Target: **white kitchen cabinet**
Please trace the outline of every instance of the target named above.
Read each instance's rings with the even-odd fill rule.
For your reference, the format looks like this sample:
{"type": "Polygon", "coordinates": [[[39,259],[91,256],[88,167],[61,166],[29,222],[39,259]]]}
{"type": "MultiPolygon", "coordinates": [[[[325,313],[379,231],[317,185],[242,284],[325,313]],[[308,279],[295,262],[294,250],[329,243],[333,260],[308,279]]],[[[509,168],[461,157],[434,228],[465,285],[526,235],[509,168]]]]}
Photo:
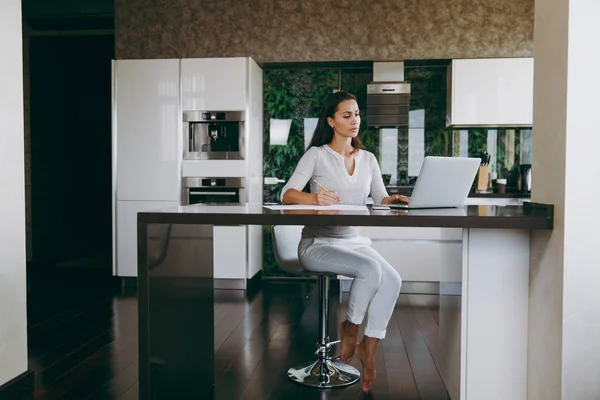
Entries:
{"type": "Polygon", "coordinates": [[[259,225],[249,225],[247,232],[247,238],[248,254],[247,269],[246,273],[247,279],[251,279],[262,270],[263,266],[263,227],[259,225]]]}
{"type": "MultiPolygon", "coordinates": [[[[126,277],[137,277],[137,246],[136,215],[141,211],[178,206],[181,200],[181,176],[209,176],[246,177],[248,195],[257,202],[262,202],[262,70],[251,58],[234,58],[125,60],[113,60],[112,133],[114,210],[113,217],[114,275],[126,277]],[[184,110],[245,111],[244,140],[247,146],[246,160],[202,160],[182,161],[183,127],[182,114],[184,110]]],[[[262,255],[255,248],[262,248],[262,230],[258,227],[224,227],[216,230],[214,238],[215,264],[215,278],[227,280],[244,280],[251,277],[262,268],[262,255]],[[253,247],[248,250],[249,242],[253,247]]],[[[207,250],[200,246],[197,251],[207,250]]],[[[175,237],[172,246],[178,243],[175,237]]],[[[176,251],[171,257],[179,256],[176,251]]]]}
{"type": "MultiPolygon", "coordinates": [[[[246,117],[247,145],[248,162],[247,166],[248,182],[248,202],[254,204],[263,204],[263,143],[262,139],[264,114],[263,105],[263,72],[256,62],[250,58],[248,61],[248,113],[246,117]]],[[[262,243],[262,229],[256,230],[252,227],[249,231],[249,235],[257,235],[262,243]]],[[[249,263],[257,262],[258,258],[249,257],[249,263]]],[[[262,258],[259,266],[262,268],[262,258]]]]}
{"type": "Polygon", "coordinates": [[[182,177],[196,177],[200,176],[215,177],[246,177],[248,173],[247,167],[248,163],[247,160],[183,160],[182,167],[182,177]]]}
{"type": "Polygon", "coordinates": [[[123,277],[137,277],[137,213],[147,211],[175,207],[179,205],[178,201],[172,202],[134,201],[117,201],[115,210],[116,216],[116,243],[113,264],[113,274],[123,277]]]}
{"type": "MultiPolygon", "coordinates": [[[[206,277],[207,272],[197,265],[200,260],[213,259],[212,277],[222,282],[215,282],[215,288],[223,288],[222,281],[230,281],[223,287],[228,288],[235,287],[244,288],[246,282],[247,226],[218,226],[187,224],[177,224],[171,225],[169,233],[167,223],[148,226],[148,250],[149,262],[160,260],[153,268],[152,276],[187,277],[206,277]]],[[[136,253],[129,256],[134,258],[136,253]]]]}
{"type": "Polygon", "coordinates": [[[215,58],[181,59],[182,106],[184,111],[193,110],[226,111],[235,110],[246,110],[247,100],[247,68],[248,58],[235,57],[231,58],[215,58]]]}
{"type": "Polygon", "coordinates": [[[462,255],[462,229],[457,228],[379,227],[361,227],[361,234],[372,239],[372,247],[380,253],[400,274],[404,282],[440,282],[443,267],[450,265],[461,265],[462,255]]]}
{"type": "Polygon", "coordinates": [[[180,113],[179,108],[179,59],[157,59],[155,60],[119,60],[113,61],[112,131],[113,179],[114,206],[113,211],[113,245],[114,249],[113,264],[113,274],[129,278],[137,276],[137,212],[155,209],[178,206],[180,199],[180,178],[181,160],[179,148],[180,113]]]}
{"type": "Polygon", "coordinates": [[[411,240],[380,240],[373,240],[372,247],[380,253],[399,273],[404,281],[409,282],[439,282],[444,265],[448,264],[461,265],[462,246],[461,242],[442,242],[411,240]]]}
{"type": "Polygon", "coordinates": [[[214,226],[213,236],[214,262],[214,279],[234,279],[243,281],[246,279],[247,235],[247,226],[214,226]]]}
{"type": "Polygon", "coordinates": [[[448,88],[447,97],[447,124],[458,127],[499,126],[515,127],[532,125],[533,105],[533,58],[499,58],[494,59],[459,59],[453,60],[448,68],[447,81],[448,88]]]}
{"type": "Polygon", "coordinates": [[[116,182],[116,201],[178,201],[180,178],[179,123],[180,119],[179,104],[179,59],[157,59],[155,60],[115,60],[113,66],[113,155],[115,164],[113,181],[116,182]]]}

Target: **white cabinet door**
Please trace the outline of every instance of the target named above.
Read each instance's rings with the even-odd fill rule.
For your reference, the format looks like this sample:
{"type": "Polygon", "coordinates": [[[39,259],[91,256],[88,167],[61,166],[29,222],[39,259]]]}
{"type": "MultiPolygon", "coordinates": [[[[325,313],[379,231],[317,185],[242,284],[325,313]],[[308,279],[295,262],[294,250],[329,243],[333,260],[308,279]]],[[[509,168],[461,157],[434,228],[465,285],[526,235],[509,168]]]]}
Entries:
{"type": "Polygon", "coordinates": [[[372,239],[372,247],[380,253],[400,274],[404,281],[429,282],[440,282],[442,271],[450,266],[460,266],[462,257],[462,228],[431,228],[409,227],[361,227],[361,234],[372,239]]]}
{"type": "Polygon", "coordinates": [[[118,201],[116,209],[117,219],[117,223],[116,230],[117,234],[115,250],[116,256],[116,264],[113,269],[114,275],[125,277],[137,277],[137,213],[140,212],[168,208],[178,206],[178,202],[154,202],[118,201]]]}
{"type": "Polygon", "coordinates": [[[447,268],[455,267],[461,265],[462,255],[462,243],[458,242],[453,242],[414,240],[380,240],[374,239],[372,247],[380,253],[399,273],[404,281],[423,282],[440,282],[442,271],[447,268]]]}
{"type": "Polygon", "coordinates": [[[246,279],[247,275],[247,253],[246,226],[214,226],[213,250],[214,258],[214,279],[246,279]]]}
{"type": "Polygon", "coordinates": [[[451,125],[464,126],[532,126],[533,100],[533,58],[503,58],[501,59],[469,59],[453,60],[448,74],[449,86],[449,98],[448,111],[451,125]]]}
{"type": "Polygon", "coordinates": [[[246,98],[247,74],[247,58],[236,57],[238,58],[217,58],[181,59],[182,98],[183,110],[203,110],[216,111],[245,110],[247,102],[246,98]]]}
{"type": "Polygon", "coordinates": [[[170,59],[158,60],[116,60],[114,67],[114,133],[116,149],[116,168],[117,200],[152,201],[179,201],[179,128],[180,124],[179,97],[179,60],[170,59]]]}

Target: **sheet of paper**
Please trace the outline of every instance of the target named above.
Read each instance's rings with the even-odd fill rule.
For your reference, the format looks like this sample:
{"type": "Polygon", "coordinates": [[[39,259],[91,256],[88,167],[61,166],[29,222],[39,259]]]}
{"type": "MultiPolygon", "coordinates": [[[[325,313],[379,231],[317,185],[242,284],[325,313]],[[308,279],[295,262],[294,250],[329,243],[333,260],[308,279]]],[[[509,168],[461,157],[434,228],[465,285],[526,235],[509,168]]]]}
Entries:
{"type": "Polygon", "coordinates": [[[333,210],[356,211],[364,211],[368,210],[366,206],[355,205],[339,204],[328,205],[330,206],[308,205],[264,205],[263,207],[273,210],[333,210]]]}

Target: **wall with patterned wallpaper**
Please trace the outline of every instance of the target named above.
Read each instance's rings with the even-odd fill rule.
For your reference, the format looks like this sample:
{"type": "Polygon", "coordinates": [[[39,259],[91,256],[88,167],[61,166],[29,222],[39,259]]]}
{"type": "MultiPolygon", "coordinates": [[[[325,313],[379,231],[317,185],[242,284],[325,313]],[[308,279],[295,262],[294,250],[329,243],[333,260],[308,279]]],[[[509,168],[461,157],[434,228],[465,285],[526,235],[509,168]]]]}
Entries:
{"type": "Polygon", "coordinates": [[[259,63],[269,62],[474,58],[497,57],[524,57],[533,55],[533,28],[534,0],[385,0],[358,2],[347,0],[255,0],[251,1],[197,0],[115,0],[116,57],[120,59],[139,58],[177,58],[251,56],[259,63]]]}

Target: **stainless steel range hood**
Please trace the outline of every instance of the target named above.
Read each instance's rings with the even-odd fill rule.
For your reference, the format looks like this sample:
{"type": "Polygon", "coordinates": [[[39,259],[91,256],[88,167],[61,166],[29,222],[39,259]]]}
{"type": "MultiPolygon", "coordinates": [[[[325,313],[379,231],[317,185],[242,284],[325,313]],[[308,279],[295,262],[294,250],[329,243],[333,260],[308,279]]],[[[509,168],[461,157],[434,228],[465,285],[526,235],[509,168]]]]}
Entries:
{"type": "Polygon", "coordinates": [[[382,128],[390,128],[407,127],[409,119],[410,99],[411,87],[410,83],[404,81],[404,62],[375,62],[373,66],[373,82],[367,85],[367,126],[382,128]]]}

